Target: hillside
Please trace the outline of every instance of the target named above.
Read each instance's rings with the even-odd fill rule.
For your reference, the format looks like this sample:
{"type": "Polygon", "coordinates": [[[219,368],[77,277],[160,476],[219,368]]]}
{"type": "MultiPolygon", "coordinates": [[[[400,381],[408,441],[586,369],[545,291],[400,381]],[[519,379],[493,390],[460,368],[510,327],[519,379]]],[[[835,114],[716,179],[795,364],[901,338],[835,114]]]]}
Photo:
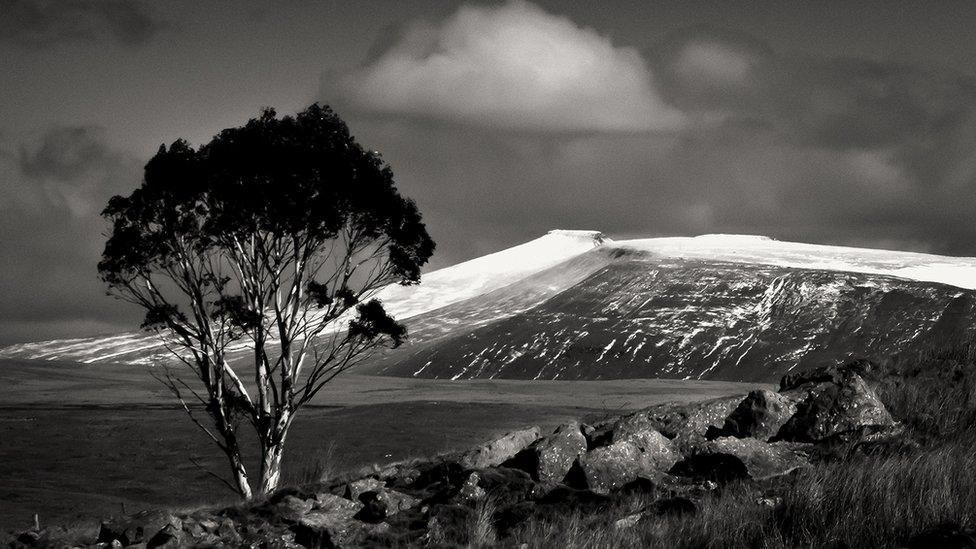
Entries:
{"type": "MultiPolygon", "coordinates": [[[[386,287],[378,296],[395,316],[406,321],[411,336],[408,344],[359,367],[362,373],[430,378],[589,379],[664,378],[770,381],[793,369],[851,356],[889,356],[927,343],[968,335],[976,324],[976,259],[783,242],[761,237],[726,235],[613,241],[594,231],[552,231],[539,239],[425,275],[419,287],[386,287]]],[[[0,350],[0,357],[34,360],[67,360],[86,363],[145,363],[159,358],[161,350],[152,338],[139,333],[115,336],[17,345],[0,350]]]]}

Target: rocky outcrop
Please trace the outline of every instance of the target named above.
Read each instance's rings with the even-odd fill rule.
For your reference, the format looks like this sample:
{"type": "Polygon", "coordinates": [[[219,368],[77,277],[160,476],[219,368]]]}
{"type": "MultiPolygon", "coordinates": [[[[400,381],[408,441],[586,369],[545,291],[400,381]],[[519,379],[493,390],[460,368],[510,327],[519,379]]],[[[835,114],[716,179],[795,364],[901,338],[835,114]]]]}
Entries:
{"type": "Polygon", "coordinates": [[[782,386],[789,388],[781,393],[798,399],[797,410],[780,429],[775,438],[780,440],[802,442],[819,442],[835,436],[856,431],[867,432],[877,432],[894,426],[895,422],[875,393],[853,369],[840,367],[835,369],[821,369],[810,375],[798,375],[787,383],[785,379],[782,386]]]}

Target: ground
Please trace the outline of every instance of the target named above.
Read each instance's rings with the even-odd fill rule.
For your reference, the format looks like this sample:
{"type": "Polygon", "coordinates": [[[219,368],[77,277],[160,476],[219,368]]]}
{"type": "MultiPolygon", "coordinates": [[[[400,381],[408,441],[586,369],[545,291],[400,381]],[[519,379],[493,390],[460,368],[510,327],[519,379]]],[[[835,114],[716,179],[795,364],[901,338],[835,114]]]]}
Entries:
{"type": "MultiPolygon", "coordinates": [[[[0,530],[24,529],[37,513],[45,524],[60,524],[155,506],[183,507],[234,499],[232,493],[200,467],[223,473],[224,467],[219,452],[179,409],[163,387],[153,380],[145,367],[0,360],[0,530]]],[[[666,380],[562,381],[530,381],[480,380],[470,381],[420,380],[347,374],[336,379],[301,416],[291,432],[285,464],[285,482],[294,481],[321,465],[336,471],[466,447],[513,428],[536,424],[548,430],[564,420],[639,408],[666,401],[688,401],[747,392],[758,384],[666,380]]]]}

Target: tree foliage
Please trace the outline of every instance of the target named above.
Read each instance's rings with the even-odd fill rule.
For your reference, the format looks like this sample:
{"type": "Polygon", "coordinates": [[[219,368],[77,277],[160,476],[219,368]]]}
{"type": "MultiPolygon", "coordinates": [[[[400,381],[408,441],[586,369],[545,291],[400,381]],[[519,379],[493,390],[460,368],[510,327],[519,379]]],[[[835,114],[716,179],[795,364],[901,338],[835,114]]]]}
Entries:
{"type": "Polygon", "coordinates": [[[276,486],[279,455],[295,412],[336,375],[364,358],[381,343],[401,344],[407,333],[371,295],[388,283],[414,284],[434,248],[416,205],[397,191],[391,169],[376,153],[360,147],[343,121],[328,107],[314,105],[294,116],[279,117],[270,108],[241,127],[226,129],[198,149],[181,140],[159,150],[146,166],[143,184],[129,195],[112,197],[103,214],[112,224],[98,272],[113,294],[146,309],[144,327],[158,331],[173,355],[191,370],[202,384],[202,392],[171,376],[165,379],[193,418],[229,456],[239,491],[247,497],[246,472],[239,454],[235,418],[244,417],[253,425],[262,449],[261,492],[276,486]],[[182,395],[192,391],[210,415],[215,432],[195,418],[182,395]],[[241,353],[248,357],[246,365],[254,380],[246,384],[238,373],[241,353]]]}

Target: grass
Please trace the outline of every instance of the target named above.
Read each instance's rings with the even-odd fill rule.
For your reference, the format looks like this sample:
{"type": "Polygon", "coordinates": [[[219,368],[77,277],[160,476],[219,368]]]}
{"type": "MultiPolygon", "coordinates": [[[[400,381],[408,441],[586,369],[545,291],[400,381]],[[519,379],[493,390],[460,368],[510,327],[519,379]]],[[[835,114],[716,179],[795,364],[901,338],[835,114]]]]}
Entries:
{"type": "Polygon", "coordinates": [[[770,485],[738,483],[725,486],[705,498],[694,515],[657,517],[646,513],[637,524],[626,528],[615,527],[613,522],[640,509],[643,502],[622,503],[597,514],[541,517],[522,525],[503,543],[531,547],[746,547],[769,548],[806,547],[890,547],[903,545],[911,536],[932,529],[948,532],[976,527],[976,350],[972,341],[946,345],[932,346],[911,355],[891,358],[866,375],[894,417],[905,426],[905,434],[892,444],[880,444],[871,452],[853,452],[835,455],[792,477],[770,485]]]}

